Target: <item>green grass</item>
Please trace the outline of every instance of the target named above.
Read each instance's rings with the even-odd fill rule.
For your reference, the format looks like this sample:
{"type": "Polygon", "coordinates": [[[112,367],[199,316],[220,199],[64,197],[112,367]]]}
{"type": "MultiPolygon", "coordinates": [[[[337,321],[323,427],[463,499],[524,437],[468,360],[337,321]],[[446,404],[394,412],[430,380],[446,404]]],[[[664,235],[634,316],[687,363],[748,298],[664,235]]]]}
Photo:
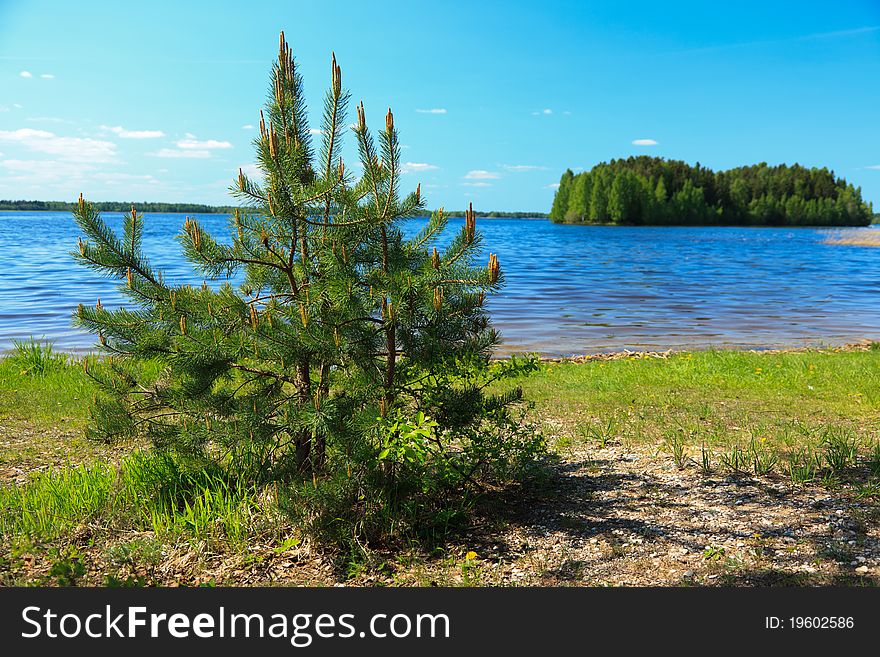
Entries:
{"type": "Polygon", "coordinates": [[[31,342],[16,343],[14,350],[4,357],[0,357],[0,417],[20,418],[46,426],[55,426],[61,421],[70,421],[81,424],[87,416],[87,405],[94,391],[92,383],[73,359],[55,352],[50,344],[31,342]]]}
{"type": "Polygon", "coordinates": [[[266,529],[269,523],[257,492],[231,483],[220,474],[200,469],[190,469],[172,457],[134,451],[117,466],[101,463],[65,468],[36,475],[27,484],[0,488],[0,537],[23,536],[42,541],[50,541],[68,534],[81,525],[92,523],[111,525],[116,529],[148,530],[161,539],[185,538],[204,541],[228,548],[244,548],[249,537],[266,529]]]}
{"type": "Polygon", "coordinates": [[[857,443],[870,445],[880,429],[880,351],[816,351],[781,353],[760,353],[736,351],[710,351],[678,354],[665,358],[639,358],[546,365],[539,374],[521,382],[526,397],[535,401],[538,416],[556,418],[571,434],[605,433],[610,418],[615,418],[616,440],[660,443],[674,432],[689,445],[719,448],[741,443],[746,449],[752,440],[788,449],[808,445],[819,447],[829,433],[851,432],[857,443]],[[595,426],[595,431],[585,433],[584,426],[595,426]]]}
{"type": "MultiPolygon", "coordinates": [[[[561,452],[619,445],[648,446],[677,467],[697,467],[705,477],[716,473],[783,476],[793,484],[848,484],[859,497],[880,498],[880,349],[858,350],[820,350],[785,353],[710,351],[678,354],[665,358],[626,358],[578,363],[547,363],[534,375],[517,381],[561,452]]],[[[246,553],[254,541],[268,547],[299,541],[297,528],[278,514],[273,491],[242,488],[219,472],[128,446],[116,449],[87,442],[81,436],[94,388],[77,359],[59,356],[50,349],[24,346],[0,361],[0,548],[0,568],[20,574],[6,583],[33,582],[21,554],[39,554],[52,561],[48,576],[71,583],[81,577],[79,564],[95,555],[69,551],[71,537],[86,532],[107,551],[106,562],[121,569],[112,575],[122,585],[147,573],[125,564],[131,561],[156,563],[155,551],[182,543],[205,546],[214,553],[246,553]]]]}

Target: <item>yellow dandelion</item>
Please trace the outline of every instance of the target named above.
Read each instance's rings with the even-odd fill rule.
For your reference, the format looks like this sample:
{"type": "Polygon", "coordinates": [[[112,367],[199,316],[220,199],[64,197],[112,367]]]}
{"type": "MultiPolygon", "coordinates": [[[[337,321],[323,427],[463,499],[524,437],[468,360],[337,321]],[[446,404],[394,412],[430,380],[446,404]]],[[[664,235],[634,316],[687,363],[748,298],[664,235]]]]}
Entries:
{"type": "Polygon", "coordinates": [[[477,553],[473,551],[468,551],[464,558],[468,561],[472,561],[476,559],[477,557],[477,553]]]}

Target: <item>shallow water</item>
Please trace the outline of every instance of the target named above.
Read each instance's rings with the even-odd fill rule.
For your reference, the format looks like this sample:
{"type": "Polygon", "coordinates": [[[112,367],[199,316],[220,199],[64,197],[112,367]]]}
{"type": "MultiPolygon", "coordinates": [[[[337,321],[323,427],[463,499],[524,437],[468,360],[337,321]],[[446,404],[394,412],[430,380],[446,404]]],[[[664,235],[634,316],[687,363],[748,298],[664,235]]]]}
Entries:
{"type": "MultiPolygon", "coordinates": [[[[846,235],[848,230],[705,227],[615,227],[556,225],[544,220],[477,219],[487,249],[497,253],[508,285],[488,302],[490,311],[504,338],[504,351],[536,351],[553,356],[614,350],[723,347],[767,348],[841,343],[880,337],[880,249],[827,243],[828,237],[846,235]]],[[[69,253],[75,247],[79,230],[68,213],[0,212],[0,351],[10,347],[14,338],[46,338],[59,349],[75,351],[93,347],[93,337],[71,327],[70,317],[78,302],[94,304],[98,296],[109,308],[123,301],[113,282],[75,263],[69,253]]],[[[184,215],[147,214],[143,250],[170,280],[202,283],[180,256],[176,240],[184,215]]],[[[217,237],[225,233],[226,216],[200,215],[201,224],[217,237]]],[[[116,229],[122,224],[120,214],[104,215],[116,229]]],[[[415,233],[424,221],[408,221],[406,231],[415,233]]],[[[463,220],[452,219],[451,228],[458,230],[463,220]]]]}

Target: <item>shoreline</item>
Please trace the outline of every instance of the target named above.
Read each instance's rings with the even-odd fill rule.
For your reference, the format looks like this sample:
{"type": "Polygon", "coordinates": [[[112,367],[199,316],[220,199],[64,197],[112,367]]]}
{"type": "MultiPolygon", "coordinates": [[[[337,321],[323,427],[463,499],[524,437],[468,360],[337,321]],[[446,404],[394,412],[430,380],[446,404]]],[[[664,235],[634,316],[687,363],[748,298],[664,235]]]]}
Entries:
{"type": "MultiPolygon", "coordinates": [[[[787,347],[781,346],[763,348],[759,347],[729,347],[715,346],[688,348],[672,348],[664,350],[635,350],[627,349],[567,355],[554,355],[537,352],[497,350],[490,358],[494,361],[508,360],[512,357],[520,358],[535,355],[540,362],[555,363],[579,363],[599,361],[659,359],[663,360],[678,355],[706,352],[727,352],[761,354],[773,354],[827,352],[861,352],[873,350],[874,345],[880,345],[880,339],[863,338],[859,341],[840,344],[823,344],[787,347]]],[[[82,348],[70,350],[62,349],[53,352],[76,358],[106,355],[95,349],[82,348]]],[[[14,348],[0,350],[0,360],[14,353],[14,348]]],[[[39,344],[50,342],[40,340],[39,344]]]]}

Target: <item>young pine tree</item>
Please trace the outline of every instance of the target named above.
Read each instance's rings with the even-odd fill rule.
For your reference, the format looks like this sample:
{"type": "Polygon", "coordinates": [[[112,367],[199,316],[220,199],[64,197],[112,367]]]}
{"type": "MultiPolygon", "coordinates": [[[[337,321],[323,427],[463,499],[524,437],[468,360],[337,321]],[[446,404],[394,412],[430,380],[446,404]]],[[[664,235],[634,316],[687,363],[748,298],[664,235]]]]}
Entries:
{"type": "Polygon", "coordinates": [[[202,277],[217,283],[198,286],[168,284],[141,248],[145,218],[134,210],[125,217],[122,236],[116,235],[82,196],[74,215],[85,236],[74,255],[84,264],[119,281],[129,303],[121,309],[79,306],[75,323],[97,335],[108,360],[87,368],[102,390],[93,404],[89,434],[104,440],[146,436],[157,446],[200,459],[212,460],[251,480],[266,481],[293,474],[317,477],[367,463],[372,470],[394,470],[386,462],[397,454],[406,461],[416,452],[401,436],[421,436],[421,459],[443,461],[463,481],[488,462],[486,445],[478,442],[485,422],[498,424],[519,392],[496,397],[483,393],[488,383],[518,368],[491,364],[488,357],[499,341],[484,307],[485,295],[498,289],[503,281],[497,258],[491,254],[485,266],[475,264],[481,242],[471,208],[459,233],[442,249],[434,245],[448,223],[441,208],[415,237],[405,238],[400,222],[424,212],[420,187],[402,196],[399,140],[391,110],[376,140],[367,127],[363,103],[357,107],[356,123],[350,130],[345,116],[349,100],[334,56],[331,66],[331,85],[325,96],[320,144],[312,144],[300,74],[282,33],[269,97],[254,144],[261,175],[257,181],[241,172],[230,190],[243,206],[232,215],[227,239],[214,238],[195,220],[188,218],[178,239],[185,255],[202,277]],[[355,177],[340,156],[343,140],[349,131],[357,143],[362,175],[355,177]],[[244,282],[236,288],[227,280],[237,274],[244,282]],[[422,433],[404,430],[414,424],[422,433]]]}

